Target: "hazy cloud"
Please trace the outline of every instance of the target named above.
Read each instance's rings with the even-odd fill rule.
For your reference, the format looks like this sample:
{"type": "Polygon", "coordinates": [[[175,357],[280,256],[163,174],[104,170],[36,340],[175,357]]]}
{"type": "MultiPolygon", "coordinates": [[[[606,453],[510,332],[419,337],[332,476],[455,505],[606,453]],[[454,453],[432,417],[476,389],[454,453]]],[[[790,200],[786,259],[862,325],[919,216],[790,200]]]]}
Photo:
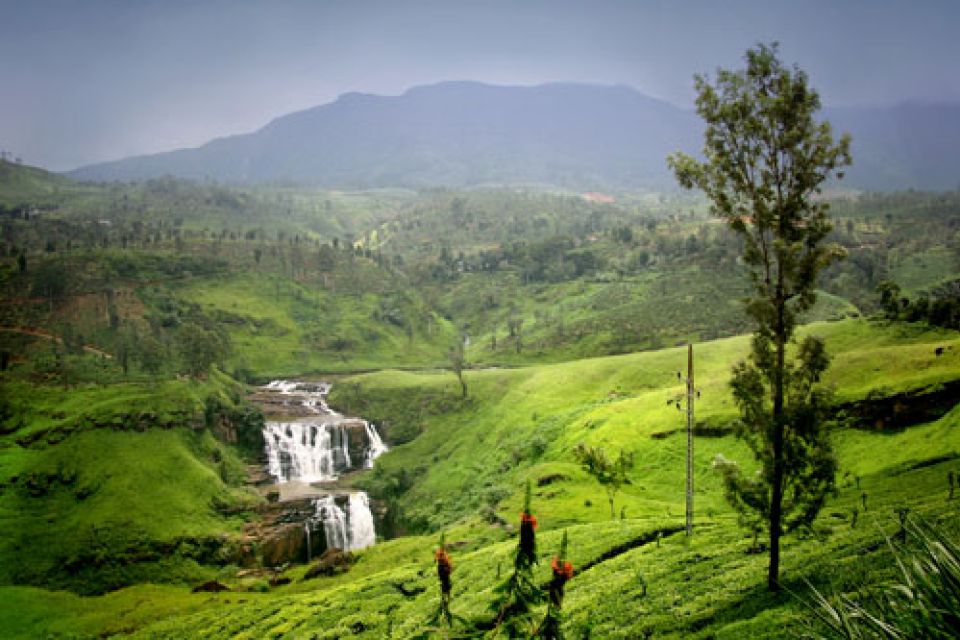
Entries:
{"type": "Polygon", "coordinates": [[[534,84],[557,80],[629,85],[681,105],[691,103],[691,74],[737,65],[745,48],[759,41],[780,40],[783,57],[804,67],[828,104],[890,104],[906,101],[960,101],[959,40],[960,4],[952,1],[898,2],[881,0],[815,1],[597,1],[527,0],[480,2],[438,1],[262,2],[227,1],[179,2],[170,0],[25,2],[0,0],[0,147],[21,154],[26,161],[58,169],[134,154],[198,145],[214,137],[255,130],[276,116],[330,101],[346,91],[397,94],[414,85],[454,78],[509,84],[534,84]]]}

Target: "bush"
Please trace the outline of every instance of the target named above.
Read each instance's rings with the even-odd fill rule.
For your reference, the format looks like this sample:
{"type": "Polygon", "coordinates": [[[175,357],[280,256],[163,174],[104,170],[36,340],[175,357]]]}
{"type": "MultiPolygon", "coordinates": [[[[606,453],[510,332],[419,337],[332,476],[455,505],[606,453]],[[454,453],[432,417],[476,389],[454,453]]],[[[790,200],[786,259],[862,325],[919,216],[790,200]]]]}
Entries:
{"type": "Polygon", "coordinates": [[[960,627],[960,547],[937,528],[907,520],[903,525],[906,535],[916,546],[910,550],[898,549],[888,540],[901,576],[900,581],[878,593],[868,593],[865,598],[856,599],[844,594],[827,597],[811,586],[813,602],[808,604],[813,615],[811,637],[856,639],[867,638],[941,638],[954,637],[960,627]]]}

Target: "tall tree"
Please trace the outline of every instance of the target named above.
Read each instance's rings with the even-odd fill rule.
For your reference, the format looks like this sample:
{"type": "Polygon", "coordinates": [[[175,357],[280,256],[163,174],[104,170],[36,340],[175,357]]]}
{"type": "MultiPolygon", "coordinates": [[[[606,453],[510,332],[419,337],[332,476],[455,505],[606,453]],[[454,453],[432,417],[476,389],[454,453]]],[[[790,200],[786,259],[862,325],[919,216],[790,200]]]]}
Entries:
{"type": "Polygon", "coordinates": [[[458,335],[457,341],[449,350],[448,355],[453,373],[456,375],[460,385],[462,398],[466,399],[468,394],[468,389],[464,377],[464,369],[466,365],[465,345],[466,335],[458,335]]]}
{"type": "Polygon", "coordinates": [[[780,540],[784,523],[793,526],[813,520],[832,484],[835,464],[821,419],[822,394],[813,387],[829,362],[820,340],[806,337],[795,361],[787,362],[787,347],[794,339],[798,315],[813,306],[817,273],[841,254],[841,250],[824,242],[831,228],[826,215],[828,204],[819,196],[823,182],[832,176],[843,178],[843,167],[850,164],[849,135],[835,141],[829,123],[813,119],[821,104],[802,69],[785,66],[778,58],[777,45],[760,45],[745,54],[746,67],[740,71],[718,70],[714,84],[706,76],[695,76],[697,113],[706,121],[703,162],[681,153],[672,154],[667,160],[683,188],[701,188],[712,202],[712,212],[725,220],[744,240],[743,260],[749,268],[754,293],[746,302],[746,311],[756,324],[750,358],[734,367],[733,392],[742,416],[740,429],[761,465],[760,478],[748,480],[728,467],[727,480],[728,497],[765,517],[770,537],[768,588],[778,590],[780,540]]]}

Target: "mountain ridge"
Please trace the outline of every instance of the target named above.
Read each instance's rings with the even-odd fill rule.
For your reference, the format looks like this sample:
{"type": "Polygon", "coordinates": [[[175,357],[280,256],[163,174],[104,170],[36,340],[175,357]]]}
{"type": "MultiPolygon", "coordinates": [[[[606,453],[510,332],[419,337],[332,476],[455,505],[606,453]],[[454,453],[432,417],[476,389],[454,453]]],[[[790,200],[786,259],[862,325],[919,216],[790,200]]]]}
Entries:
{"type": "MultiPolygon", "coordinates": [[[[702,123],[694,112],[623,85],[600,85],[558,82],[532,86],[491,85],[472,81],[450,81],[412,87],[396,97],[350,91],[329,103],[279,116],[256,131],[214,139],[199,147],[133,157],[81,167],[65,174],[79,180],[137,180],[166,176],[240,183],[290,182],[337,188],[413,187],[466,187],[484,184],[547,184],[576,189],[671,189],[676,187],[663,159],[674,150],[696,152],[701,146],[702,123]]],[[[951,150],[960,142],[960,105],[906,102],[892,107],[840,107],[823,109],[820,116],[832,122],[837,133],[852,133],[854,163],[843,185],[868,189],[954,189],[960,179],[960,165],[951,150]]]]}

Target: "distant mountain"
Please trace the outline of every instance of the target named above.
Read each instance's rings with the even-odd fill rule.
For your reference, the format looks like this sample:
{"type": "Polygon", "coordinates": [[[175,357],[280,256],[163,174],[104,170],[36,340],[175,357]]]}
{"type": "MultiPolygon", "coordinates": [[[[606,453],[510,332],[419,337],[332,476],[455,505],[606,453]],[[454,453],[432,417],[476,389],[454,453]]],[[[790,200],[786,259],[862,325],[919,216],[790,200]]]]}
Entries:
{"type": "MultiPolygon", "coordinates": [[[[254,133],[213,140],[202,147],[136,157],[79,168],[67,175],[80,180],[137,180],[166,175],[233,182],[295,182],[340,188],[452,186],[541,183],[580,189],[671,188],[675,185],[665,166],[665,155],[680,148],[691,153],[700,149],[702,126],[696,114],[624,86],[552,84],[530,87],[494,86],[471,82],[448,82],[413,88],[398,97],[350,93],[328,104],[280,117],[254,133]]],[[[888,109],[835,109],[824,112],[838,130],[854,134],[854,166],[844,184],[868,188],[955,188],[960,180],[960,157],[955,151],[960,140],[960,106],[907,105],[888,109]]]]}

